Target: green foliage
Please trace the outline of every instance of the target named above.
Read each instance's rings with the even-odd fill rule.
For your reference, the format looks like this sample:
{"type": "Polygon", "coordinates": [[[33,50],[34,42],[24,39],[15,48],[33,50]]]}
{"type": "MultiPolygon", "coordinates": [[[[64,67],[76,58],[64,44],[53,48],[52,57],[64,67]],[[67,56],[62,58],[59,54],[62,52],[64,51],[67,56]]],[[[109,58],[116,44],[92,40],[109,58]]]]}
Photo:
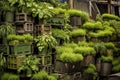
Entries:
{"type": "Polygon", "coordinates": [[[112,36],[113,32],[109,30],[101,30],[103,31],[98,31],[97,35],[98,33],[98,37],[103,37],[112,36]]]}
{"type": "Polygon", "coordinates": [[[3,57],[3,53],[0,53],[0,67],[4,67],[6,62],[6,60],[4,56],[3,57]]]}
{"type": "Polygon", "coordinates": [[[67,11],[70,16],[77,16],[82,18],[82,20],[88,21],[89,17],[89,16],[86,12],[74,9],[70,9],[67,11]]]}
{"type": "Polygon", "coordinates": [[[87,69],[85,69],[83,73],[86,74],[92,74],[93,76],[93,80],[95,80],[96,76],[97,78],[97,73],[96,68],[94,64],[90,64],[87,69]]]}
{"type": "Polygon", "coordinates": [[[9,24],[5,24],[7,25],[1,25],[0,28],[0,38],[4,38],[8,36],[10,34],[14,34],[15,32],[15,30],[13,26],[9,24]]]}
{"type": "Polygon", "coordinates": [[[63,46],[73,48],[73,49],[78,46],[76,43],[72,42],[71,43],[67,43],[63,44],[63,46]]]}
{"type": "Polygon", "coordinates": [[[46,71],[43,70],[37,73],[32,76],[31,80],[58,80],[53,76],[48,74],[46,71]]]}
{"type": "Polygon", "coordinates": [[[76,29],[72,31],[71,32],[71,36],[74,37],[85,36],[86,35],[86,31],[83,29],[76,29]]]}
{"type": "Polygon", "coordinates": [[[33,36],[29,34],[19,35],[11,34],[7,36],[7,41],[10,42],[8,43],[13,45],[20,44],[31,44],[33,40],[33,36]]]}
{"type": "Polygon", "coordinates": [[[113,14],[106,14],[108,13],[102,15],[102,17],[103,20],[115,20],[119,21],[120,19],[119,17],[113,14]]]}
{"type": "Polygon", "coordinates": [[[46,35],[44,34],[39,36],[35,39],[35,43],[36,42],[39,52],[41,52],[45,49],[51,49],[56,47],[57,43],[56,39],[51,35],[46,35]]]}
{"type": "Polygon", "coordinates": [[[57,46],[56,49],[57,54],[61,54],[65,52],[69,53],[73,52],[73,48],[64,46],[57,46]]]}
{"type": "Polygon", "coordinates": [[[35,57],[37,56],[30,55],[23,61],[22,66],[21,65],[18,69],[18,73],[21,73],[22,71],[26,72],[26,76],[30,77],[31,76],[33,75],[31,74],[38,72],[39,70],[38,63],[39,65],[39,58],[35,57]]]}
{"type": "Polygon", "coordinates": [[[112,66],[112,71],[116,72],[120,72],[120,57],[115,57],[112,62],[113,68],[112,66]]]}
{"type": "Polygon", "coordinates": [[[98,42],[100,43],[96,43],[94,44],[94,48],[96,52],[96,53],[100,53],[101,55],[105,53],[107,49],[106,48],[104,43],[102,42],[98,42]]]}
{"type": "Polygon", "coordinates": [[[3,80],[20,80],[19,76],[14,74],[8,73],[4,73],[1,77],[0,79],[3,80]]]}
{"type": "Polygon", "coordinates": [[[81,41],[83,42],[78,42],[78,46],[83,47],[81,46],[85,46],[88,47],[86,46],[93,47],[94,47],[94,43],[93,42],[89,42],[81,41]]]}
{"type": "Polygon", "coordinates": [[[57,38],[60,39],[64,40],[64,42],[68,42],[69,40],[69,36],[68,32],[63,30],[57,29],[52,29],[52,34],[54,38],[55,36],[56,40],[57,38]]]}
{"type": "Polygon", "coordinates": [[[82,61],[83,60],[83,56],[80,54],[69,53],[65,52],[67,53],[62,53],[60,57],[60,59],[64,62],[72,62],[70,63],[75,62],[82,61]]]}
{"type": "Polygon", "coordinates": [[[107,42],[106,44],[105,42],[105,47],[108,49],[115,49],[115,45],[111,42],[107,42]]]}
{"type": "Polygon", "coordinates": [[[57,16],[58,13],[59,14],[64,14],[66,11],[66,9],[64,9],[57,7],[59,8],[54,8],[53,10],[57,16]]]}
{"type": "Polygon", "coordinates": [[[81,47],[77,47],[74,49],[74,53],[79,53],[85,56],[91,54],[95,54],[96,52],[94,48],[93,47],[83,46],[79,46],[81,47]]]}
{"type": "Polygon", "coordinates": [[[112,62],[113,58],[113,56],[101,56],[101,61],[106,62],[112,62]]]}

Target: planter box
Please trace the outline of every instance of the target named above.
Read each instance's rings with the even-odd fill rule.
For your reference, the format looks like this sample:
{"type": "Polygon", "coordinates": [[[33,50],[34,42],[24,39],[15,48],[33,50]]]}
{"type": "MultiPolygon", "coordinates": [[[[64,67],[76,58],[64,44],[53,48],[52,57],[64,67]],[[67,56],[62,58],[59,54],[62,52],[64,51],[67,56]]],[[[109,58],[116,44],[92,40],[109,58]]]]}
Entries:
{"type": "Polygon", "coordinates": [[[76,68],[75,63],[66,63],[59,60],[56,60],[55,68],[55,72],[63,74],[64,73],[71,74],[76,73],[76,68]]]}
{"type": "Polygon", "coordinates": [[[52,65],[52,56],[50,55],[39,55],[38,58],[40,59],[40,63],[39,64],[43,66],[48,65],[52,65]]]}
{"type": "Polygon", "coordinates": [[[35,25],[34,32],[35,36],[38,36],[42,34],[49,34],[51,30],[51,26],[50,25],[46,25],[42,24],[44,25],[35,25]]]}
{"type": "Polygon", "coordinates": [[[18,69],[22,64],[22,63],[26,57],[26,55],[8,55],[6,61],[7,61],[6,66],[8,69],[18,69]]]}
{"type": "Polygon", "coordinates": [[[25,13],[16,13],[16,17],[15,22],[33,22],[33,20],[32,15],[25,13]]]}
{"type": "Polygon", "coordinates": [[[6,53],[11,54],[17,55],[20,54],[31,54],[31,45],[9,45],[7,49],[9,50],[7,50],[8,52],[6,53]]]}
{"type": "Polygon", "coordinates": [[[33,33],[33,23],[16,23],[16,32],[19,33],[33,33]]]}

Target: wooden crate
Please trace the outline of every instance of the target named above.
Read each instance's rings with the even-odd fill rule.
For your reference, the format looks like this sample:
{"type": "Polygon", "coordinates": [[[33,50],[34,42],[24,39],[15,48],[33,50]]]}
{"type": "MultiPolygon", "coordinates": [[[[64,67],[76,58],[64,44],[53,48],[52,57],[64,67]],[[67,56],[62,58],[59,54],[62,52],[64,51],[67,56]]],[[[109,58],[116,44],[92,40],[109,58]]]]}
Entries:
{"type": "Polygon", "coordinates": [[[15,23],[16,22],[33,22],[33,18],[31,14],[23,13],[16,13],[15,23]]]}
{"type": "Polygon", "coordinates": [[[50,55],[39,55],[38,58],[40,59],[40,63],[39,64],[44,66],[47,65],[52,65],[52,56],[50,55]]]}
{"type": "Polygon", "coordinates": [[[30,33],[33,33],[33,23],[17,23],[16,26],[16,32],[19,33],[28,33],[26,32],[30,33]]]}
{"type": "Polygon", "coordinates": [[[8,49],[7,52],[8,54],[12,54],[16,55],[21,54],[31,54],[31,45],[9,45],[7,49],[8,49]]]}
{"type": "Polygon", "coordinates": [[[22,63],[26,57],[26,55],[8,55],[6,60],[7,62],[6,63],[6,67],[9,69],[18,69],[22,64],[22,63]]]}
{"type": "Polygon", "coordinates": [[[35,36],[41,35],[42,34],[49,34],[51,30],[51,26],[50,25],[46,25],[42,24],[44,25],[35,25],[34,32],[35,36]]]}

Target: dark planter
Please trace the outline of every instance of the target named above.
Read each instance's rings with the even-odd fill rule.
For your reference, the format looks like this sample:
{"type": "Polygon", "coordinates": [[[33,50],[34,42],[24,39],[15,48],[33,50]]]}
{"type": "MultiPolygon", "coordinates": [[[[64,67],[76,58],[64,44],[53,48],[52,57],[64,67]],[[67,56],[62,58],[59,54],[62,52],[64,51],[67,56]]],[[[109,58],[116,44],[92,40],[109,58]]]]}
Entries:
{"type": "Polygon", "coordinates": [[[112,68],[112,63],[110,62],[102,62],[101,65],[100,75],[104,76],[108,76],[111,72],[112,68]]]}
{"type": "Polygon", "coordinates": [[[5,22],[14,22],[14,12],[12,11],[6,11],[5,16],[5,22]]]}
{"type": "Polygon", "coordinates": [[[83,75],[84,79],[85,80],[93,80],[93,75],[91,74],[85,74],[83,75]]]}
{"type": "Polygon", "coordinates": [[[73,42],[78,43],[80,41],[86,41],[86,40],[85,36],[80,36],[76,37],[72,37],[72,41],[75,41],[73,42]]]}

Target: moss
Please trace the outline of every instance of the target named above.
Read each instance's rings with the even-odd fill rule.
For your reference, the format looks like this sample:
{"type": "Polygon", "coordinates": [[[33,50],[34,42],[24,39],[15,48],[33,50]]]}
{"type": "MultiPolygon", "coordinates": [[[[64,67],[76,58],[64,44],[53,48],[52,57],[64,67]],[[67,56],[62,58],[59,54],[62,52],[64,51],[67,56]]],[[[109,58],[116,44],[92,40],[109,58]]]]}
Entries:
{"type": "Polygon", "coordinates": [[[101,61],[106,62],[112,62],[113,58],[113,56],[101,56],[101,61]]]}
{"type": "Polygon", "coordinates": [[[83,29],[76,29],[72,31],[71,30],[71,35],[72,37],[85,36],[86,35],[86,31],[83,29]]]}

